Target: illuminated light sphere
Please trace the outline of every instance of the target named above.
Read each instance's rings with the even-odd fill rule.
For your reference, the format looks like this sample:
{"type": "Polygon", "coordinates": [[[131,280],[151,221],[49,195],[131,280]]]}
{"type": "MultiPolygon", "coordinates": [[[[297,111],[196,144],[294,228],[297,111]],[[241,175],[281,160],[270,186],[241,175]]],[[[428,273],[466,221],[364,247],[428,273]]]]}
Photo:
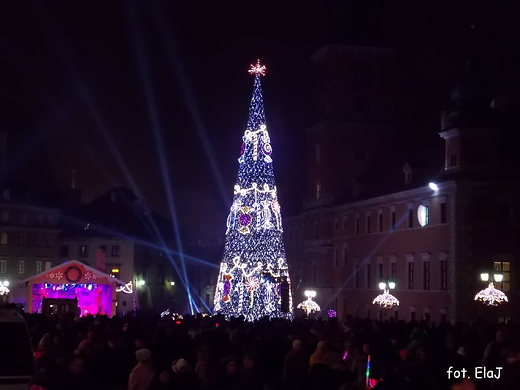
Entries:
{"type": "Polygon", "coordinates": [[[386,309],[390,309],[395,306],[399,306],[399,302],[396,297],[386,291],[384,293],[379,295],[374,299],[373,304],[377,304],[381,306],[381,308],[386,309]]]}
{"type": "Polygon", "coordinates": [[[486,289],[483,290],[476,294],[475,299],[484,303],[490,306],[497,306],[504,302],[508,302],[508,298],[502,291],[495,288],[491,281],[486,289]]]}
{"type": "Polygon", "coordinates": [[[429,185],[430,189],[432,189],[434,191],[438,191],[438,185],[436,183],[430,182],[429,185]]]}
{"type": "Polygon", "coordinates": [[[421,205],[420,205],[417,210],[417,218],[420,225],[422,227],[428,224],[428,215],[429,209],[427,206],[421,205]]]}
{"type": "Polygon", "coordinates": [[[240,140],[239,166],[237,178],[233,193],[233,198],[226,224],[225,246],[214,296],[214,313],[222,315],[227,319],[234,317],[243,317],[248,321],[253,321],[264,317],[292,319],[292,301],[289,271],[284,248],[282,221],[273,168],[273,150],[266,124],[261,83],[261,78],[265,73],[265,67],[258,62],[248,72],[255,77],[246,130],[240,140]]]}
{"type": "Polygon", "coordinates": [[[298,304],[297,308],[305,311],[308,316],[311,313],[317,312],[321,310],[319,305],[314,301],[310,299],[308,299],[298,304]]]}

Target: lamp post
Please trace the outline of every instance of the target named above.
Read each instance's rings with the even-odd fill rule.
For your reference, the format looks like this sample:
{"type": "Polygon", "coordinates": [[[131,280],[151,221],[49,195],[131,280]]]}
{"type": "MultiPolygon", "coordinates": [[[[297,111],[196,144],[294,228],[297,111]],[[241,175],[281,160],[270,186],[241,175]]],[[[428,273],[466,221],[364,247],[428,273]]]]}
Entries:
{"type": "Polygon", "coordinates": [[[487,289],[482,290],[475,296],[475,300],[481,301],[489,306],[497,306],[505,301],[505,302],[509,302],[507,297],[501,290],[494,288],[494,282],[498,283],[502,282],[504,277],[502,273],[498,272],[494,272],[490,274],[487,272],[485,272],[480,275],[482,282],[489,282],[487,289]]]}
{"type": "Polygon", "coordinates": [[[399,301],[388,291],[395,289],[396,285],[395,281],[388,279],[387,281],[379,283],[379,288],[384,292],[379,295],[374,299],[373,304],[377,304],[381,306],[381,308],[386,309],[390,309],[395,306],[399,306],[399,301]]]}
{"type": "Polygon", "coordinates": [[[315,302],[313,300],[314,297],[316,297],[316,291],[312,290],[307,290],[303,293],[307,298],[308,299],[300,303],[297,307],[305,311],[305,312],[308,317],[310,313],[316,312],[321,310],[319,305],[315,302]]]}

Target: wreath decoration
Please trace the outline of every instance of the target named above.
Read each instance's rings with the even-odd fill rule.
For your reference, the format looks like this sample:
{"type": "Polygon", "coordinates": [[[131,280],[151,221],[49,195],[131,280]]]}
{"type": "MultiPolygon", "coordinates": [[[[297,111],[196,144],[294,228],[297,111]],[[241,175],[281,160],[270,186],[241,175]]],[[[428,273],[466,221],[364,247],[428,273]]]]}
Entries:
{"type": "Polygon", "coordinates": [[[82,276],[82,273],[79,267],[75,266],[69,266],[65,271],[65,276],[68,282],[69,281],[71,283],[75,283],[79,282],[82,276]],[[76,271],[77,272],[77,276],[78,277],[74,278],[69,277],[69,273],[72,271],[76,271]]]}

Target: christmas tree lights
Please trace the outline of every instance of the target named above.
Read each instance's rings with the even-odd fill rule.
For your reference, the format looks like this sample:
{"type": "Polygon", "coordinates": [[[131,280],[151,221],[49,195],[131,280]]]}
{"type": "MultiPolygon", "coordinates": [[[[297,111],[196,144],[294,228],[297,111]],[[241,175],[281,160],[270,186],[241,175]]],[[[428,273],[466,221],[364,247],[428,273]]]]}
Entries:
{"type": "Polygon", "coordinates": [[[253,94],[250,105],[248,121],[240,151],[238,176],[234,191],[234,196],[226,226],[226,241],[214,298],[214,311],[228,318],[242,316],[251,321],[264,317],[273,317],[292,318],[292,299],[290,291],[290,280],[283,242],[283,232],[280,206],[278,202],[271,155],[272,149],[266,125],[260,77],[264,75],[266,68],[259,62],[251,67],[249,73],[255,76],[253,94]]]}

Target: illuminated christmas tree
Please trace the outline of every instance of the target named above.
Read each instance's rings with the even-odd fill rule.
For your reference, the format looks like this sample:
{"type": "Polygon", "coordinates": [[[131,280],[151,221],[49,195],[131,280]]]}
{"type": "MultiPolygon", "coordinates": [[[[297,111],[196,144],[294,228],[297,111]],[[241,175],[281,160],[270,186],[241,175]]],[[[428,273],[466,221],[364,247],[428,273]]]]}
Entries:
{"type": "Polygon", "coordinates": [[[282,222],[276,189],[271,155],[272,149],[266,125],[260,77],[265,75],[265,68],[259,62],[248,71],[255,77],[253,94],[249,110],[249,117],[240,152],[238,176],[234,191],[233,203],[227,221],[226,242],[215,294],[215,312],[226,316],[226,318],[244,316],[249,322],[266,316],[288,318],[292,318],[292,303],[289,274],[284,248],[282,222]]]}

